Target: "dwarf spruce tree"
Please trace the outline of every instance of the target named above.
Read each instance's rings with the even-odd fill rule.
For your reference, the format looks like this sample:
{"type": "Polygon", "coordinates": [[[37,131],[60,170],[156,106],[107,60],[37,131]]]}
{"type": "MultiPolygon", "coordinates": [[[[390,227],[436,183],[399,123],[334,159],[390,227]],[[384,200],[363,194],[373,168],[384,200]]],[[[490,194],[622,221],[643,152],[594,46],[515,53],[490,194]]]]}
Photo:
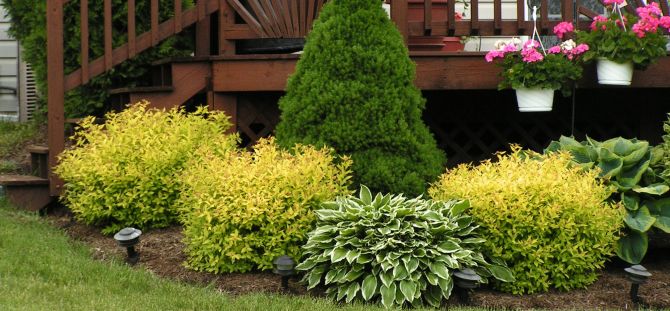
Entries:
{"type": "Polygon", "coordinates": [[[276,130],[277,139],[280,145],[287,148],[299,143],[333,147],[338,153],[350,155],[353,161],[354,181],[379,191],[416,195],[425,191],[426,184],[441,173],[446,159],[421,118],[425,103],[418,89],[414,86],[415,66],[411,60],[400,34],[383,10],[379,0],[331,0],[323,8],[308,37],[304,52],[293,75],[288,82],[286,95],[280,100],[281,120],[276,130]]]}

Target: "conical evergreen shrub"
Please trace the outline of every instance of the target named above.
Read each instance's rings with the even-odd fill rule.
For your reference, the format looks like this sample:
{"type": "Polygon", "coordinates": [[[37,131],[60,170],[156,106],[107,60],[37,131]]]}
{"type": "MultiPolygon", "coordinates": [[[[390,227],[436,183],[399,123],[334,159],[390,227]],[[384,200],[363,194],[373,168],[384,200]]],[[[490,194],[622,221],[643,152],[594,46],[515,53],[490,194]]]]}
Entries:
{"type": "Polygon", "coordinates": [[[406,47],[399,32],[383,10],[379,0],[331,0],[323,8],[308,37],[304,52],[297,65],[296,71],[289,80],[286,95],[280,100],[281,120],[276,129],[277,142],[286,149],[298,143],[333,147],[338,153],[351,155],[353,161],[354,181],[377,191],[416,195],[424,192],[427,184],[442,172],[446,157],[437,147],[434,139],[421,118],[425,103],[419,90],[414,86],[415,64],[411,61],[406,47]]]}

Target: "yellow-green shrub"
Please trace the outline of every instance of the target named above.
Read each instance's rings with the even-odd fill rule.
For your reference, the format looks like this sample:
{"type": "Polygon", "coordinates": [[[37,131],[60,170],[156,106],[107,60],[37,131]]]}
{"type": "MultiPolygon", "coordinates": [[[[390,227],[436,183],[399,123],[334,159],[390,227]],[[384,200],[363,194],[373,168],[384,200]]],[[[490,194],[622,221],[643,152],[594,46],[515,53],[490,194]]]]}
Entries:
{"type": "Polygon", "coordinates": [[[514,147],[511,155],[499,154],[496,162],[486,161],[477,166],[463,165],[445,173],[428,191],[434,199],[446,200],[454,198],[463,198],[471,200],[471,213],[483,230],[482,236],[486,238],[484,252],[491,257],[504,260],[512,270],[516,278],[515,282],[497,284],[500,289],[518,294],[545,291],[552,287],[564,290],[584,287],[597,279],[596,271],[601,268],[609,255],[613,254],[619,230],[622,224],[623,210],[620,206],[604,203],[612,191],[598,181],[596,171],[585,171],[571,164],[571,155],[564,153],[542,155],[514,147]]]}
{"type": "Polygon", "coordinates": [[[307,239],[307,233],[313,228],[316,219],[313,210],[318,208],[320,203],[350,193],[348,189],[351,161],[347,158],[338,158],[328,149],[319,150],[308,146],[297,146],[290,152],[279,149],[273,139],[258,141],[254,153],[244,152],[233,153],[219,152],[217,148],[204,148],[200,150],[202,158],[188,166],[180,178],[181,182],[186,186],[180,198],[180,211],[183,218],[185,241],[187,245],[188,265],[195,270],[218,273],[223,272],[243,272],[255,269],[267,269],[272,267],[272,260],[278,256],[285,254],[297,259],[301,257],[301,247],[307,239]]]}
{"type": "Polygon", "coordinates": [[[74,135],[75,146],[62,154],[55,172],[66,182],[63,200],[80,220],[88,224],[104,226],[103,233],[111,233],[125,226],[148,227],[164,227],[176,220],[177,210],[174,204],[182,187],[176,178],[186,162],[200,146],[218,141],[230,149],[235,148],[236,136],[222,134],[231,126],[227,116],[221,112],[208,112],[203,108],[192,114],[185,114],[176,108],[168,111],[147,108],[148,103],[144,102],[129,107],[120,113],[107,113],[105,125],[94,124],[94,118],[87,118],[80,125],[80,130],[74,135]]]}

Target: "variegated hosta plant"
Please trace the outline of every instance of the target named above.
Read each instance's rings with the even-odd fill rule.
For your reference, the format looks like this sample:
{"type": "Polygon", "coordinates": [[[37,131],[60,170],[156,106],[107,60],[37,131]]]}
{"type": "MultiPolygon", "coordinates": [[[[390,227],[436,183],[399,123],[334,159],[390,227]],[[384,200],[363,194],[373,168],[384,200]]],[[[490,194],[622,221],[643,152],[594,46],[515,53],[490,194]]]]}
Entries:
{"type": "Polygon", "coordinates": [[[486,261],[478,246],[485,241],[476,234],[477,227],[465,212],[470,206],[468,201],[450,201],[446,202],[425,200],[420,197],[409,199],[401,195],[377,194],[374,199],[368,187],[362,186],[359,197],[347,196],[322,204],[323,209],[317,211],[317,228],[309,234],[309,240],[304,247],[305,259],[296,269],[306,271],[303,281],[307,283],[310,290],[320,284],[325,285],[328,296],[339,301],[346,298],[346,303],[356,299],[364,301],[381,301],[384,306],[403,305],[421,305],[425,303],[437,307],[450,296],[453,287],[452,272],[464,268],[471,268],[480,275],[482,283],[487,283],[487,278],[494,277],[502,281],[513,281],[512,272],[502,263],[493,264],[486,261]]]}

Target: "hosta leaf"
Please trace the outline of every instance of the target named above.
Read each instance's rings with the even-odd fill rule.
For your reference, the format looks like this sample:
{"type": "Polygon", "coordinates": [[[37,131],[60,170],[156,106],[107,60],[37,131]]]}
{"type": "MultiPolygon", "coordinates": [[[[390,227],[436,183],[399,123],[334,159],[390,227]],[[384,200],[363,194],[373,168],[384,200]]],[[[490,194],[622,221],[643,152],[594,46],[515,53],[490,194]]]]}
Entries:
{"type": "Polygon", "coordinates": [[[624,218],[624,222],[632,229],[639,232],[646,232],[653,225],[656,220],[656,218],[651,215],[649,210],[647,206],[642,206],[636,211],[628,211],[624,218]]]}
{"type": "Polygon", "coordinates": [[[444,253],[452,253],[457,251],[461,249],[459,245],[456,242],[449,240],[443,242],[437,246],[438,250],[439,250],[444,253]]]}
{"type": "Polygon", "coordinates": [[[513,282],[516,280],[515,279],[510,269],[506,267],[498,265],[493,265],[493,264],[488,267],[488,269],[495,278],[501,281],[506,282],[513,282]]]}
{"type": "Polygon", "coordinates": [[[295,267],[296,270],[299,270],[304,271],[309,270],[315,266],[316,265],[316,261],[314,259],[310,258],[307,259],[295,267]]]}
{"type": "Polygon", "coordinates": [[[634,165],[628,168],[621,170],[620,174],[617,179],[617,182],[622,186],[628,188],[632,188],[636,186],[640,181],[642,176],[647,169],[651,160],[651,154],[652,153],[648,152],[643,159],[639,161],[634,165]]]}
{"type": "Polygon", "coordinates": [[[451,277],[449,277],[445,279],[439,279],[438,282],[439,286],[442,290],[442,294],[445,299],[449,299],[451,292],[453,288],[453,281],[451,277]]]}
{"type": "Polygon", "coordinates": [[[315,211],[315,213],[319,219],[323,221],[327,221],[333,219],[337,219],[341,217],[342,217],[343,213],[339,211],[335,210],[327,209],[320,209],[315,211]]]}
{"type": "Polygon", "coordinates": [[[349,285],[350,284],[341,284],[337,286],[337,301],[340,301],[346,296],[349,285]]]}
{"type": "Polygon", "coordinates": [[[427,281],[432,285],[438,285],[438,277],[434,273],[426,271],[424,274],[426,278],[427,281]]]}
{"type": "Polygon", "coordinates": [[[393,278],[396,280],[401,280],[407,278],[408,274],[408,272],[404,265],[396,264],[393,270],[393,278]]]}
{"type": "Polygon", "coordinates": [[[383,284],[384,285],[388,287],[389,286],[393,283],[393,276],[391,272],[389,271],[385,272],[381,272],[379,275],[380,278],[383,284]]]}
{"type": "Polygon", "coordinates": [[[448,279],[449,277],[449,272],[447,268],[443,263],[439,262],[435,262],[430,265],[430,270],[440,278],[443,279],[448,279]]]}
{"type": "Polygon", "coordinates": [[[486,242],[486,239],[480,238],[467,238],[462,241],[463,244],[478,244],[486,242]]]}
{"type": "Polygon", "coordinates": [[[382,298],[382,303],[386,308],[390,308],[393,305],[396,298],[396,287],[395,283],[391,283],[390,286],[383,285],[380,287],[380,291],[382,298]]]}
{"type": "Polygon", "coordinates": [[[409,274],[413,272],[418,268],[419,264],[419,260],[416,258],[412,257],[406,262],[405,263],[406,268],[409,274]]]}
{"type": "Polygon", "coordinates": [[[350,284],[346,292],[347,297],[346,302],[349,303],[356,297],[356,295],[360,288],[360,286],[358,282],[354,282],[350,284]]]}
{"type": "Polygon", "coordinates": [[[362,270],[356,270],[352,269],[344,276],[344,280],[349,282],[353,282],[354,281],[364,273],[364,271],[362,270]]]}
{"type": "Polygon", "coordinates": [[[665,199],[647,201],[644,205],[648,207],[651,215],[657,219],[653,226],[657,228],[662,230],[667,233],[670,233],[670,198],[663,198],[665,199]]]}
{"type": "Polygon", "coordinates": [[[470,256],[473,252],[469,250],[460,250],[451,255],[456,260],[465,258],[470,256]]]}
{"type": "Polygon", "coordinates": [[[313,288],[319,284],[321,279],[322,273],[315,273],[313,272],[309,274],[308,283],[308,289],[312,289],[313,288]]]}
{"type": "Polygon", "coordinates": [[[357,257],[356,261],[358,264],[362,264],[367,263],[373,260],[373,255],[364,253],[362,254],[361,254],[357,257]]]}
{"type": "Polygon", "coordinates": [[[468,209],[470,208],[470,202],[467,200],[462,200],[460,201],[456,201],[451,208],[450,213],[450,215],[455,217],[460,215],[468,209]]]}
{"type": "Polygon", "coordinates": [[[627,195],[626,193],[622,193],[621,196],[621,200],[624,204],[624,207],[629,211],[634,211],[638,210],[639,206],[639,198],[635,195],[627,195]]]}
{"type": "Polygon", "coordinates": [[[352,263],[359,257],[360,253],[358,250],[349,250],[346,255],[346,258],[348,263],[352,263]]]}
{"type": "Polygon", "coordinates": [[[325,278],[325,285],[332,283],[335,278],[340,271],[336,269],[332,269],[327,272],[325,278]]]}
{"type": "Polygon", "coordinates": [[[400,289],[406,300],[410,302],[413,301],[416,289],[417,289],[416,283],[410,280],[402,280],[400,283],[400,289]]]}
{"type": "Polygon", "coordinates": [[[372,202],[372,195],[370,189],[364,185],[361,185],[360,192],[360,200],[366,205],[370,205],[372,202]]]}
{"type": "Polygon", "coordinates": [[[377,288],[377,279],[374,275],[370,274],[363,280],[361,289],[361,293],[364,300],[366,301],[373,297],[375,295],[377,288]]]}
{"type": "Polygon", "coordinates": [[[633,187],[633,191],[637,193],[644,193],[654,195],[661,195],[667,192],[670,188],[666,184],[660,183],[656,183],[658,184],[654,184],[644,187],[633,187]]]}
{"type": "Polygon", "coordinates": [[[625,236],[621,238],[618,242],[616,251],[618,256],[625,261],[632,264],[639,264],[644,257],[646,253],[648,246],[648,238],[646,233],[640,233],[632,231],[625,236]]]}
{"type": "Polygon", "coordinates": [[[320,205],[322,209],[337,210],[339,209],[339,204],[336,202],[331,201],[327,201],[320,204],[320,205]]]}
{"type": "Polygon", "coordinates": [[[621,172],[622,168],[623,162],[622,158],[611,152],[607,149],[603,148],[599,148],[599,152],[600,162],[598,166],[600,169],[600,177],[608,178],[617,175],[621,172]]]}
{"type": "Polygon", "coordinates": [[[335,248],[331,254],[331,262],[335,263],[340,261],[344,259],[346,257],[347,251],[346,249],[342,248],[335,248]]]}

